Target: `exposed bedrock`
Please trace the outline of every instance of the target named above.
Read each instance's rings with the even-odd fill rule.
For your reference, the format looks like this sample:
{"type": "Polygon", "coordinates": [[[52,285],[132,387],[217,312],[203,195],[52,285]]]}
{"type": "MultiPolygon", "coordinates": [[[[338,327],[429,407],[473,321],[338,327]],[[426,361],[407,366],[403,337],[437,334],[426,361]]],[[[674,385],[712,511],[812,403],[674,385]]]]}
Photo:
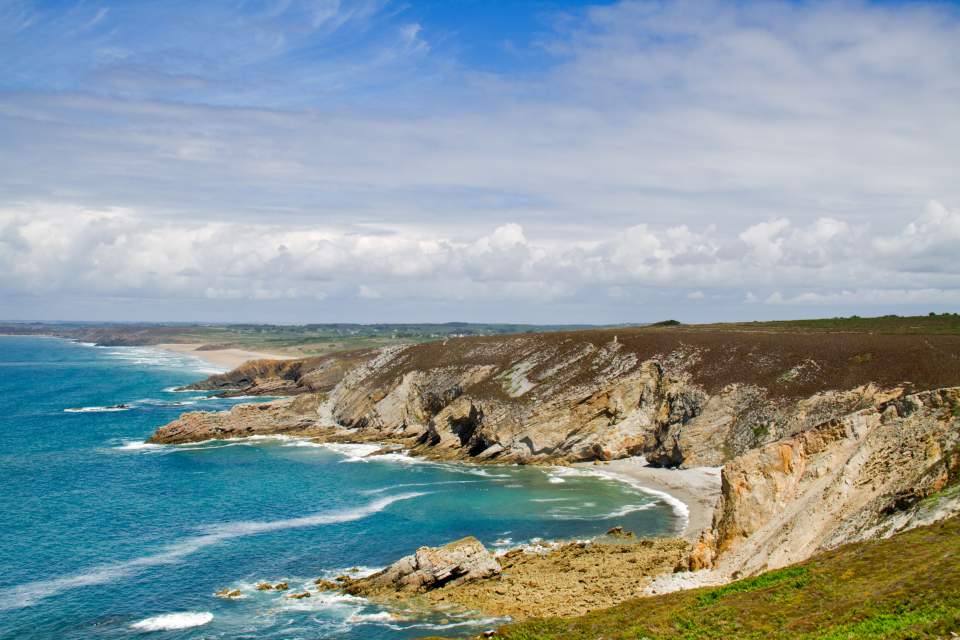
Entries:
{"type": "Polygon", "coordinates": [[[227,414],[188,414],[154,434],[155,442],[177,442],[256,433],[279,433],[339,429],[341,438],[401,443],[418,454],[444,458],[504,462],[566,462],[643,455],[656,466],[717,466],[751,450],[878,403],[886,389],[912,375],[914,386],[947,379],[960,384],[960,342],[951,336],[814,336],[666,331],[610,330],[463,339],[290,361],[256,361],[192,386],[205,389],[232,389],[234,393],[297,395],[316,398],[316,402],[270,403],[267,408],[236,408],[227,414]]]}
{"type": "Polygon", "coordinates": [[[872,405],[747,452],[727,463],[723,469],[721,497],[711,530],[705,532],[694,554],[694,568],[713,566],[726,575],[753,573],[797,562],[821,550],[864,539],[889,536],[898,531],[942,519],[960,511],[960,390],[956,387],[906,394],[895,390],[885,395],[875,395],[872,405]]]}
{"type": "Polygon", "coordinates": [[[368,577],[344,581],[343,586],[344,591],[353,595],[370,596],[390,594],[399,592],[418,593],[444,587],[451,587],[471,581],[487,578],[501,573],[501,567],[496,558],[476,538],[470,536],[440,547],[420,547],[415,553],[400,559],[383,570],[368,577]]]}

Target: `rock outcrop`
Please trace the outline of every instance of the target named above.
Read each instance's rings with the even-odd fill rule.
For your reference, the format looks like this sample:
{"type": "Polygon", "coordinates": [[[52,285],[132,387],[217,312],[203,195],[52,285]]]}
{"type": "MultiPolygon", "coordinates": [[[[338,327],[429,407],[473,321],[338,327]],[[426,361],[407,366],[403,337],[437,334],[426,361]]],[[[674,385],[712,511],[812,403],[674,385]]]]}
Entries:
{"type": "Polygon", "coordinates": [[[262,403],[237,405],[227,412],[191,412],[183,414],[176,420],[157,430],[148,441],[158,444],[178,444],[215,439],[225,439],[269,435],[302,434],[316,425],[316,414],[324,399],[322,395],[309,394],[262,403]]]}
{"type": "Polygon", "coordinates": [[[157,432],[154,442],[178,442],[270,432],[300,434],[398,443],[416,454],[441,458],[499,462],[544,463],[615,459],[637,454],[660,466],[716,466],[754,449],[876,403],[874,396],[909,379],[915,389],[937,384],[960,384],[960,340],[955,336],[907,336],[767,334],[650,329],[642,330],[595,331],[463,339],[283,362],[257,361],[193,386],[206,389],[235,389],[237,393],[276,393],[316,398],[316,405],[271,403],[264,409],[238,409],[219,416],[189,414],[157,432]]]}
{"type": "Polygon", "coordinates": [[[908,394],[900,390],[873,395],[874,404],[750,451],[728,462],[722,471],[722,490],[712,529],[704,534],[694,553],[693,569],[713,565],[723,576],[751,574],[801,561],[818,551],[869,538],[886,537],[904,529],[938,520],[960,512],[960,492],[952,489],[960,482],[960,388],[955,387],[908,394]]]}
{"type": "Polygon", "coordinates": [[[368,577],[357,579],[345,579],[343,589],[349,594],[367,597],[401,593],[420,593],[446,587],[452,587],[472,581],[488,578],[502,572],[497,560],[476,538],[467,537],[440,547],[421,547],[413,554],[402,558],[385,569],[368,577]]]}
{"type": "MultiPolygon", "coordinates": [[[[661,590],[718,582],[791,564],[848,542],[883,536],[960,513],[960,335],[778,334],[666,329],[599,331],[461,339],[307,361],[252,365],[200,384],[201,388],[243,388],[247,393],[280,392],[296,396],[259,405],[238,406],[229,412],[189,414],[158,430],[151,441],[171,443],[275,433],[311,436],[326,440],[392,442],[417,455],[482,462],[563,463],[644,455],[653,465],[686,467],[723,465],[721,496],[711,525],[691,548],[677,540],[669,558],[706,576],[660,575],[650,589],[661,590]]],[[[466,539],[438,549],[423,548],[374,576],[337,585],[359,595],[422,594],[430,601],[506,611],[514,591],[487,589],[494,582],[535,590],[545,583],[534,577],[515,583],[513,576],[538,562],[524,557],[494,559],[476,540],[466,539]]],[[[542,589],[605,606],[615,603],[586,587],[557,582],[542,589]]],[[[610,550],[591,544],[589,550],[570,549],[558,562],[567,570],[582,560],[610,550]]]]}

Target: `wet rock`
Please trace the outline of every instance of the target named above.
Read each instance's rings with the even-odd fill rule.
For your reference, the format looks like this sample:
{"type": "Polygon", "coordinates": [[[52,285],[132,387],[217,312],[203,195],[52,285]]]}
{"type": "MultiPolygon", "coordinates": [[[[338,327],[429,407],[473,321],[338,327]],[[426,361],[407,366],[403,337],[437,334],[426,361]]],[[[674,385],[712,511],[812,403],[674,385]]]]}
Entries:
{"type": "Polygon", "coordinates": [[[330,591],[339,589],[341,585],[335,582],[321,578],[318,578],[314,583],[320,591],[330,591]]]}
{"type": "Polygon", "coordinates": [[[636,537],[634,533],[630,531],[625,531],[622,526],[615,526],[606,532],[606,536],[614,538],[623,539],[635,539],[636,537]]]}
{"type": "Polygon", "coordinates": [[[239,589],[224,588],[216,592],[214,596],[221,598],[226,598],[228,599],[241,597],[242,593],[239,589]]]}
{"type": "Polygon", "coordinates": [[[311,593],[306,591],[298,593],[293,593],[286,596],[288,598],[297,600],[311,597],[311,593]]]}
{"type": "Polygon", "coordinates": [[[256,584],[255,588],[259,591],[269,591],[274,589],[273,585],[269,583],[261,582],[256,584]]]}
{"type": "Polygon", "coordinates": [[[284,591],[288,590],[289,586],[287,582],[280,582],[276,584],[275,584],[273,588],[278,591],[284,591]]]}

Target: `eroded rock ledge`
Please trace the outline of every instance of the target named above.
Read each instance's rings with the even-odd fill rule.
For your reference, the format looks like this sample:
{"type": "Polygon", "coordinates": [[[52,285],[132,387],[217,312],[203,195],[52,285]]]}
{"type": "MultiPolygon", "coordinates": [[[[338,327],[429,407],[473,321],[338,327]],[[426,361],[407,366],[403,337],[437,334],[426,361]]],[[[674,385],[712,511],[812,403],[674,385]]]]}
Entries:
{"type": "Polygon", "coordinates": [[[420,607],[480,611],[487,615],[509,616],[516,620],[543,615],[571,615],[612,605],[626,598],[640,595],[653,576],[685,566],[689,547],[688,542],[671,539],[637,539],[621,532],[589,542],[568,543],[542,552],[514,550],[496,558],[471,536],[438,548],[424,547],[371,576],[355,580],[344,577],[340,583],[318,582],[319,588],[338,589],[395,607],[420,607]]]}

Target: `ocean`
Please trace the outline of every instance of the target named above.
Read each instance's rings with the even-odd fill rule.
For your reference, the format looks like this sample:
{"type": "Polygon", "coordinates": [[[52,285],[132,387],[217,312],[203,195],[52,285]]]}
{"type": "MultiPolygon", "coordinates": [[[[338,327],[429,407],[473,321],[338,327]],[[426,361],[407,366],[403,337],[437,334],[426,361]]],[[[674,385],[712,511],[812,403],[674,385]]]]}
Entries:
{"type": "Polygon", "coordinates": [[[493,549],[595,536],[618,524],[641,535],[663,535],[677,531],[683,515],[663,497],[579,470],[507,466],[489,467],[431,463],[396,454],[366,458],[370,445],[323,445],[293,438],[266,438],[169,446],[142,444],[155,429],[188,410],[223,410],[238,402],[172,389],[217,371],[198,359],[140,347],[95,347],[52,338],[0,337],[0,638],[295,638],[400,639],[434,634],[469,635],[502,622],[461,612],[398,620],[364,600],[331,593],[314,593],[312,598],[292,601],[283,593],[254,591],[254,583],[288,581],[292,591],[310,586],[315,578],[373,571],[424,545],[437,545],[471,534],[493,549]],[[228,601],[212,595],[223,587],[240,588],[244,597],[228,601]]]}

